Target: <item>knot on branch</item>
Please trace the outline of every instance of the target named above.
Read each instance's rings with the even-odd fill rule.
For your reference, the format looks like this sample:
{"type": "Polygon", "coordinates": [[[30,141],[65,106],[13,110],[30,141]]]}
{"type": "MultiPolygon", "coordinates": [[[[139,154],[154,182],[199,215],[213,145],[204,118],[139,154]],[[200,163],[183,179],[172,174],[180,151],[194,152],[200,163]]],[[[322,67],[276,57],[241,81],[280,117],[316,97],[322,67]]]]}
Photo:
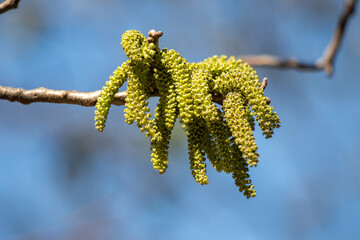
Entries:
{"type": "Polygon", "coordinates": [[[163,34],[163,32],[161,31],[157,31],[153,29],[148,32],[149,38],[148,36],[147,41],[150,43],[154,43],[154,44],[158,49],[159,45],[159,39],[163,34]]]}

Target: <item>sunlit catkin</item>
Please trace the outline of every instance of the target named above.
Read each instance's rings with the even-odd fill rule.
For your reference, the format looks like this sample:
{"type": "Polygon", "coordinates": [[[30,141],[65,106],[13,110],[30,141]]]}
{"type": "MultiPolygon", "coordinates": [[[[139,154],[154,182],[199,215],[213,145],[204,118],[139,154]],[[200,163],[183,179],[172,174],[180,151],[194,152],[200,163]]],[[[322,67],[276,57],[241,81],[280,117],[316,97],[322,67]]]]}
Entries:
{"type": "Polygon", "coordinates": [[[266,138],[270,138],[274,134],[274,129],[280,127],[280,121],[278,115],[268,103],[255,70],[249,65],[232,57],[220,56],[213,56],[199,63],[189,63],[176,50],[160,49],[158,45],[158,38],[162,36],[162,32],[150,31],[148,40],[139,31],[131,30],[124,33],[121,41],[124,51],[129,59],[116,70],[104,87],[96,104],[95,119],[95,126],[99,131],[103,131],[111,103],[120,87],[128,80],[125,103],[125,121],[129,124],[136,123],[146,137],[150,137],[151,147],[151,160],[154,168],[163,174],[168,166],[168,152],[171,133],[178,118],[185,129],[188,141],[188,150],[190,162],[190,168],[195,181],[203,185],[209,182],[206,172],[206,157],[217,171],[231,173],[238,188],[247,198],[254,197],[256,193],[249,176],[249,167],[256,166],[259,160],[258,148],[253,133],[256,121],[266,138]],[[147,100],[152,95],[160,96],[153,117],[147,100]]]}

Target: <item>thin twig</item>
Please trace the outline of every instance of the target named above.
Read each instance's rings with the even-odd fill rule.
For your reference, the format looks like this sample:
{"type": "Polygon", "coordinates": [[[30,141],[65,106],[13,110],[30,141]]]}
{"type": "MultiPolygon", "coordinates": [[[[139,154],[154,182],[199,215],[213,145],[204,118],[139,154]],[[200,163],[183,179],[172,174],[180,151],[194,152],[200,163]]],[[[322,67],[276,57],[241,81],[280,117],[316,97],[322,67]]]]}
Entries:
{"type": "Polygon", "coordinates": [[[325,71],[330,76],[333,72],[333,65],[335,57],[338,51],[338,50],[343,38],[344,32],[346,28],[349,17],[354,13],[357,0],[348,0],[345,2],[345,6],[343,11],[340,17],[336,28],[334,32],[331,40],[324,51],[323,54],[322,58],[320,60],[325,71]]]}
{"type": "Polygon", "coordinates": [[[263,80],[260,86],[260,90],[261,89],[264,91],[266,89],[268,82],[268,80],[266,76],[264,79],[263,77],[263,80]]]}
{"type": "Polygon", "coordinates": [[[9,10],[17,8],[20,1],[21,0],[5,0],[4,2],[0,4],[0,14],[1,14],[9,10]]]}
{"type": "Polygon", "coordinates": [[[270,55],[243,55],[239,57],[243,60],[243,61],[248,63],[252,66],[274,67],[281,68],[292,68],[306,70],[321,70],[323,69],[320,63],[307,63],[301,62],[294,58],[288,59],[281,59],[278,57],[270,55]]]}
{"type": "Polygon", "coordinates": [[[359,0],[345,0],[344,8],[341,14],[336,27],[334,31],[333,35],[324,51],[322,56],[314,63],[306,63],[298,60],[294,58],[288,59],[281,59],[275,56],[267,55],[260,55],[256,56],[248,55],[240,56],[239,58],[253,66],[275,67],[280,68],[290,68],[306,70],[322,70],[326,72],[329,76],[333,74],[333,67],[336,55],[339,49],[340,44],[341,44],[348,21],[350,17],[355,11],[355,7],[358,1],[359,0]]]}
{"type": "MultiPolygon", "coordinates": [[[[261,88],[264,92],[267,86],[268,82],[268,80],[266,76],[264,79],[263,77],[263,80],[260,86],[260,90],[261,88]]],[[[265,96],[266,100],[266,101],[269,105],[271,102],[270,98],[269,98],[265,96]]]]}

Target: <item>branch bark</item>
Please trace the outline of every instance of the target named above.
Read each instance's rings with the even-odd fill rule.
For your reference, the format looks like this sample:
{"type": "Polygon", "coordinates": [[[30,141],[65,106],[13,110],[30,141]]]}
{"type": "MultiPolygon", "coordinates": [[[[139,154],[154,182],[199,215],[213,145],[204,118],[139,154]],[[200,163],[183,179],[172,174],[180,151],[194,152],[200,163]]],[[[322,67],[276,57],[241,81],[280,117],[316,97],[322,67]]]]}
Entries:
{"type": "Polygon", "coordinates": [[[324,70],[330,77],[333,73],[334,63],[340,45],[342,41],[347,24],[350,17],[355,11],[356,3],[357,5],[358,0],[346,0],[344,6],[343,10],[340,16],[332,37],[330,40],[321,57],[313,63],[307,63],[300,61],[295,58],[281,59],[275,56],[269,55],[249,55],[239,56],[239,58],[253,66],[271,67],[284,68],[290,68],[302,70],[324,70]]]}
{"type": "MultiPolygon", "coordinates": [[[[74,91],[58,90],[48,89],[41,87],[36,89],[26,90],[19,88],[6,87],[0,86],[0,99],[8,100],[12,102],[16,101],[25,104],[29,104],[37,102],[55,103],[59,103],[72,104],[84,106],[95,106],[97,99],[100,95],[101,90],[90,92],[82,92],[74,91]]],[[[112,104],[120,106],[125,104],[126,92],[120,92],[115,95],[114,100],[112,104]]]]}
{"type": "Polygon", "coordinates": [[[1,14],[9,10],[17,8],[20,1],[21,0],[5,0],[4,2],[0,4],[0,14],[1,14]]]}

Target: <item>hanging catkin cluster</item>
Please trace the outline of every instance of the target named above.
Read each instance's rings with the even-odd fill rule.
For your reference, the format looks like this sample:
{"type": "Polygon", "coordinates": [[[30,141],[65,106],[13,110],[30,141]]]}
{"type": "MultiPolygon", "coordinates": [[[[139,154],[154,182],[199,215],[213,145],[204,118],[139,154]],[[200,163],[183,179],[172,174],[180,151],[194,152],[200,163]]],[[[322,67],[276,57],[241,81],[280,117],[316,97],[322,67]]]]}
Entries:
{"type": "Polygon", "coordinates": [[[256,119],[266,138],[271,138],[274,129],[280,127],[280,121],[276,113],[268,103],[256,73],[249,65],[233,58],[215,56],[207,59],[200,63],[188,63],[177,51],[164,49],[160,50],[157,45],[161,32],[150,31],[149,35],[154,37],[146,39],[139,31],[131,30],[124,33],[121,43],[125,52],[129,59],[114,71],[97,101],[95,115],[95,124],[98,131],[103,131],[111,103],[119,88],[128,80],[125,110],[125,121],[129,124],[136,122],[141,131],[151,140],[151,160],[155,169],[162,173],[166,170],[168,163],[168,151],[171,132],[178,117],[185,128],[188,139],[188,150],[192,174],[195,180],[201,184],[208,184],[208,178],[206,172],[206,156],[217,171],[232,173],[235,183],[247,198],[257,195],[248,174],[249,167],[256,166],[259,158],[253,133],[256,119]],[[155,110],[155,118],[151,116],[147,100],[150,94],[156,92],[160,97],[159,102],[155,110]],[[220,109],[212,102],[216,98],[222,105],[220,109]]]}

